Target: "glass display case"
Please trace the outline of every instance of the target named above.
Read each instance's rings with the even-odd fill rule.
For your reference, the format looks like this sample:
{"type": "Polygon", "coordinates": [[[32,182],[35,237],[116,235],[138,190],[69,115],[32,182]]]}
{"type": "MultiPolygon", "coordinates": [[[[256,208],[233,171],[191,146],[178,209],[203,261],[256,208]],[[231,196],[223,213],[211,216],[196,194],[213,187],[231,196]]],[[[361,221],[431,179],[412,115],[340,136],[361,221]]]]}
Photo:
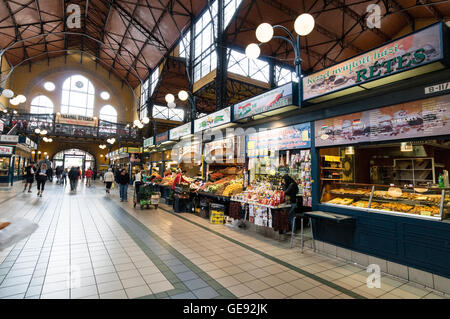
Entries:
{"type": "Polygon", "coordinates": [[[358,184],[352,183],[338,183],[325,183],[322,190],[321,203],[334,206],[362,210],[369,212],[411,217],[435,220],[441,220],[449,217],[450,199],[450,188],[403,187],[403,188],[386,185],[358,184]]]}
{"type": "Polygon", "coordinates": [[[10,161],[10,157],[0,157],[0,176],[8,176],[9,174],[10,161]]]}

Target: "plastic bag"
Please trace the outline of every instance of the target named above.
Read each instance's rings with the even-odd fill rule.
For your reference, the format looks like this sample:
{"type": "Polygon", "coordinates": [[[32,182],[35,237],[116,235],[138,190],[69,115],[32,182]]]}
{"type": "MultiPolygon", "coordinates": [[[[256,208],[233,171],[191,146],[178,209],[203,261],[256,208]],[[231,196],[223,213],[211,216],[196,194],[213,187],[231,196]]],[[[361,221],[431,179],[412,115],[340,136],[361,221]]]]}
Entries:
{"type": "Polygon", "coordinates": [[[38,228],[37,224],[23,218],[15,218],[8,220],[11,224],[4,228],[0,230],[0,251],[1,251],[10,246],[29,236],[38,228]]]}

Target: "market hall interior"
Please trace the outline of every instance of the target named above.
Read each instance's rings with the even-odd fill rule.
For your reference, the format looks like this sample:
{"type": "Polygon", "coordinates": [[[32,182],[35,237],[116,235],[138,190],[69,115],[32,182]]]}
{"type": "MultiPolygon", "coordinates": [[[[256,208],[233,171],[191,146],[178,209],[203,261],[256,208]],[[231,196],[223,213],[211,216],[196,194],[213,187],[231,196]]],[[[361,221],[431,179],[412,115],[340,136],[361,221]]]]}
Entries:
{"type": "Polygon", "coordinates": [[[450,182],[450,6],[449,2],[421,3],[399,0],[377,5],[381,16],[366,15],[371,1],[349,2],[303,1],[301,8],[290,1],[228,0],[161,0],[161,8],[139,1],[82,1],[71,6],[42,0],[21,4],[6,0],[0,3],[3,24],[0,34],[0,298],[17,299],[369,299],[446,299],[450,297],[450,182]]]}

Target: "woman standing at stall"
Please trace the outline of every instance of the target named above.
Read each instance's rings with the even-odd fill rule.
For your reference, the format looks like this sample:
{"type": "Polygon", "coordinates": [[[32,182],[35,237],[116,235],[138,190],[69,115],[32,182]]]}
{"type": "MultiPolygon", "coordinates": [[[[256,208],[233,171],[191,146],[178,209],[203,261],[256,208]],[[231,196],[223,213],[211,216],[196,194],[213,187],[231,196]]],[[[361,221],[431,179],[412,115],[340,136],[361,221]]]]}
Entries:
{"type": "Polygon", "coordinates": [[[37,171],[36,175],[37,187],[38,191],[37,196],[38,196],[42,197],[42,194],[44,190],[46,181],[47,181],[47,165],[44,163],[42,163],[40,167],[37,171]]]}
{"type": "Polygon", "coordinates": [[[290,197],[289,198],[291,203],[291,208],[290,208],[288,216],[291,227],[291,231],[295,233],[295,229],[293,229],[295,214],[297,209],[297,205],[296,198],[298,191],[299,191],[297,183],[288,175],[287,174],[283,176],[283,189],[285,193],[285,195],[290,197]]]}

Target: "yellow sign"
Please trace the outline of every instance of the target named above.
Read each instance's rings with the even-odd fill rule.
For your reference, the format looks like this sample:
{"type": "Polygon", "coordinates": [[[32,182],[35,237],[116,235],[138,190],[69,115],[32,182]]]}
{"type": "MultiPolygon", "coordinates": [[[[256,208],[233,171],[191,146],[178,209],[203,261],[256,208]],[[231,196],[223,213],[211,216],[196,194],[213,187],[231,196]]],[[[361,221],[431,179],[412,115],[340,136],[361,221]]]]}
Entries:
{"type": "Polygon", "coordinates": [[[325,155],[325,161],[337,162],[341,162],[341,158],[338,156],[325,155]]]}
{"type": "Polygon", "coordinates": [[[431,216],[431,212],[427,211],[422,211],[421,210],[420,215],[425,216],[431,216]]]}
{"type": "Polygon", "coordinates": [[[142,153],[142,148],[134,147],[128,147],[128,153],[142,153]]]}
{"type": "Polygon", "coordinates": [[[249,150],[253,150],[255,147],[255,142],[253,141],[249,141],[247,145],[247,149],[249,150]]]}

